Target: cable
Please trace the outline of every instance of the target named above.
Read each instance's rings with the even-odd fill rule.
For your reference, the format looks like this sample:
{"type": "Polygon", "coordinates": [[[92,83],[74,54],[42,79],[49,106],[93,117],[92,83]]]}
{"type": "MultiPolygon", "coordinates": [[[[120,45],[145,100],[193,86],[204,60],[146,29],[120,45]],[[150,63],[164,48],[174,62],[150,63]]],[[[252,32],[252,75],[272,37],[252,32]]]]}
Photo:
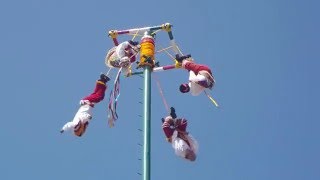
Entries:
{"type": "Polygon", "coordinates": [[[166,110],[167,110],[168,114],[170,113],[169,107],[163,93],[159,80],[157,79],[155,75],[154,74],[154,78],[158,87],[160,94],[166,110]]]}

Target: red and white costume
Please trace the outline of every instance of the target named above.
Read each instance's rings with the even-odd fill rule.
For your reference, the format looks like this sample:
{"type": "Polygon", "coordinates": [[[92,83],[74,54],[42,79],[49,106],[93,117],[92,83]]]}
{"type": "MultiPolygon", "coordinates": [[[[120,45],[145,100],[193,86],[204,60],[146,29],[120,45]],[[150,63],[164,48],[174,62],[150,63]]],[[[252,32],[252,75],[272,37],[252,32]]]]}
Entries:
{"type": "Polygon", "coordinates": [[[171,143],[176,155],[183,158],[188,159],[186,158],[187,154],[187,151],[192,151],[195,155],[198,151],[198,145],[197,141],[193,138],[191,134],[186,131],[187,125],[188,124],[186,119],[182,118],[183,119],[176,119],[174,124],[170,123],[170,118],[172,121],[172,116],[168,116],[165,120],[162,125],[162,128],[167,139],[167,141],[171,143]]]}
{"type": "Polygon", "coordinates": [[[129,63],[135,62],[136,58],[135,55],[136,53],[134,49],[134,46],[129,43],[129,41],[126,41],[121,43],[116,47],[115,52],[120,61],[120,64],[125,64],[129,65],[129,63]]]}
{"type": "Polygon", "coordinates": [[[189,82],[190,92],[193,96],[197,96],[198,95],[207,88],[210,89],[212,89],[215,83],[215,81],[210,68],[208,66],[200,64],[196,64],[192,59],[185,59],[187,60],[183,60],[182,65],[183,68],[189,70],[189,82]]]}
{"type": "Polygon", "coordinates": [[[130,72],[130,64],[136,61],[136,55],[139,49],[138,47],[138,43],[137,42],[129,41],[125,41],[116,46],[109,50],[106,56],[105,62],[108,67],[118,68],[122,68],[123,72],[128,75],[130,72]]]}
{"type": "Polygon", "coordinates": [[[81,136],[84,132],[90,121],[92,118],[92,109],[96,103],[97,103],[103,100],[104,98],[107,87],[105,83],[101,81],[97,81],[96,84],[95,88],[92,94],[83,98],[80,102],[80,107],[78,111],[75,115],[72,121],[65,124],[62,129],[62,132],[70,130],[73,130],[74,132],[77,136],[81,136]],[[83,132],[79,132],[79,131],[83,131],[83,132]]]}

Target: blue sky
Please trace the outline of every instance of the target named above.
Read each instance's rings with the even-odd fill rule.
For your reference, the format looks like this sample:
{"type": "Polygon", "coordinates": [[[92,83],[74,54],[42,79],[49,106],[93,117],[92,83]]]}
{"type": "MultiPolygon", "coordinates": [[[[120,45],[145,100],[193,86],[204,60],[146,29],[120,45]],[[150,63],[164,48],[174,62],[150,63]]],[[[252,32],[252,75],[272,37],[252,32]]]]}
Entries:
{"type": "MultiPolygon", "coordinates": [[[[175,107],[179,116],[189,119],[189,131],[199,141],[200,147],[197,161],[191,164],[175,156],[172,147],[166,142],[162,132],[160,119],[167,114],[154,81],[152,81],[152,120],[151,179],[182,179],[257,180],[284,179],[299,180],[304,179],[313,180],[320,179],[320,157],[318,100],[320,88],[319,81],[319,45],[320,39],[319,2],[310,0],[245,0],[197,1],[173,2],[166,0],[156,2],[144,1],[129,1],[125,0],[120,3],[99,0],[85,1],[46,1],[34,0],[26,1],[0,1],[0,58],[2,63],[0,72],[2,101],[1,107],[2,123],[0,134],[1,147],[0,154],[0,179],[12,180],[25,179],[76,179],[80,180],[103,179],[141,179],[142,165],[138,159],[142,157],[142,148],[137,144],[142,143],[142,133],[137,130],[142,128],[142,120],[139,116],[142,111],[142,77],[121,78],[121,95],[118,108],[119,118],[114,129],[107,126],[107,108],[108,96],[94,110],[94,118],[84,137],[78,138],[68,134],[61,135],[59,131],[63,124],[72,119],[78,107],[79,100],[93,90],[94,83],[100,72],[105,72],[104,57],[108,49],[112,47],[112,42],[107,36],[107,31],[114,29],[125,29],[158,25],[169,21],[173,26],[173,34],[179,46],[184,53],[191,53],[197,62],[209,65],[212,69],[217,82],[212,94],[222,107],[216,109],[204,95],[196,97],[179,93],[178,86],[188,78],[187,72],[180,69],[159,73],[153,73],[160,81],[168,104],[175,107]]],[[[167,45],[168,39],[165,33],[157,35],[159,42],[158,47],[167,45]]],[[[162,65],[170,64],[171,60],[165,55],[156,56],[162,65]]]]}

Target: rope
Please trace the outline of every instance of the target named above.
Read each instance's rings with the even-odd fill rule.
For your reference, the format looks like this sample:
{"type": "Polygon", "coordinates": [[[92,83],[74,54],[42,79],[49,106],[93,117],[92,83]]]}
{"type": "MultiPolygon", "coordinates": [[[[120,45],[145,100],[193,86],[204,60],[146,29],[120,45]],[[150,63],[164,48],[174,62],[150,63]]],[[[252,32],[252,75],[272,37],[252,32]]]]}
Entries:
{"type": "Polygon", "coordinates": [[[111,69],[113,69],[111,66],[107,72],[106,76],[108,76],[109,72],[110,74],[111,69]]]}
{"type": "Polygon", "coordinates": [[[157,33],[163,29],[159,29],[155,31],[150,34],[153,35],[157,33]]]}
{"type": "Polygon", "coordinates": [[[176,47],[180,53],[182,56],[183,54],[178,46],[176,44],[176,47]]]}
{"type": "Polygon", "coordinates": [[[138,34],[139,33],[139,29],[134,35],[132,38],[132,42],[138,34]]]}
{"type": "Polygon", "coordinates": [[[169,107],[163,93],[159,80],[157,79],[155,75],[154,74],[154,78],[156,82],[157,86],[159,90],[159,92],[161,96],[163,102],[166,110],[167,110],[168,114],[170,113],[169,107]]]}
{"type": "Polygon", "coordinates": [[[175,57],[170,54],[167,50],[167,49],[172,48],[172,46],[165,48],[163,48],[160,44],[159,46],[163,49],[158,50],[157,53],[164,51],[165,51],[166,54],[170,57],[171,57],[172,60],[175,60],[175,57]]]}
{"type": "Polygon", "coordinates": [[[142,36],[140,37],[144,36],[142,34],[134,33],[129,33],[125,35],[132,36],[142,36]]]}
{"type": "Polygon", "coordinates": [[[163,48],[155,52],[158,53],[159,53],[168,49],[172,48],[172,46],[168,46],[170,47],[163,48]]]}
{"type": "Polygon", "coordinates": [[[212,98],[214,97],[212,97],[205,91],[204,91],[206,95],[216,107],[220,107],[219,106],[215,100],[212,98]]]}

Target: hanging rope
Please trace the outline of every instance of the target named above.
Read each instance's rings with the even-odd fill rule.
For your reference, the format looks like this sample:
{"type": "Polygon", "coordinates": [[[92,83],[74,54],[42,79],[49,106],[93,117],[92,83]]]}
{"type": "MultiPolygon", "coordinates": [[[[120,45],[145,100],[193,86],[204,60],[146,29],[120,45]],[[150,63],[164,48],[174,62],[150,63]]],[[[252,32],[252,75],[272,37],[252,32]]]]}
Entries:
{"type": "Polygon", "coordinates": [[[155,80],[160,94],[166,110],[169,114],[170,112],[169,107],[163,93],[159,80],[157,79],[155,75],[153,76],[155,80]]]}
{"type": "Polygon", "coordinates": [[[204,91],[206,95],[216,107],[219,107],[218,103],[216,102],[212,96],[210,96],[204,89],[204,91]]]}
{"type": "MultiPolygon", "coordinates": [[[[110,67],[106,74],[106,76],[108,76],[111,70],[112,69],[114,68],[110,67]]],[[[109,78],[110,78],[110,77],[109,76],[109,78]]]]}
{"type": "Polygon", "coordinates": [[[183,55],[183,54],[179,47],[177,45],[176,47],[181,55],[183,55]]]}

